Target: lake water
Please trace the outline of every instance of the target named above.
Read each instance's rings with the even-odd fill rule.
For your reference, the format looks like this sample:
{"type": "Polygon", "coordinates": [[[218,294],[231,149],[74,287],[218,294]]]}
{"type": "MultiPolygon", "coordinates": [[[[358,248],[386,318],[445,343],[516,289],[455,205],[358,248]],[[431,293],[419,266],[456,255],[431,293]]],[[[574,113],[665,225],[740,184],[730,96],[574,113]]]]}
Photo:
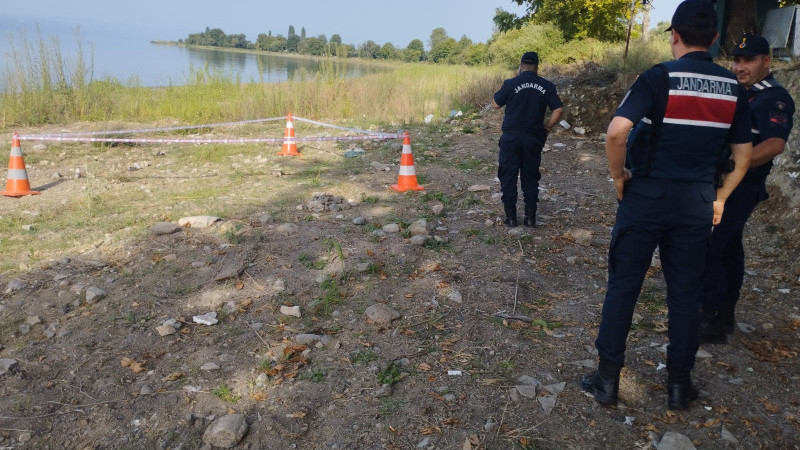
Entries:
{"type": "Polygon", "coordinates": [[[76,34],[76,24],[67,24],[50,21],[40,22],[28,18],[0,17],[0,53],[3,63],[0,67],[0,90],[4,84],[11,49],[20,50],[25,39],[32,45],[38,44],[37,25],[41,36],[50,47],[56,41],[67,64],[71,66],[77,54],[78,42],[82,44],[86,66],[92,68],[93,79],[114,78],[124,83],[134,82],[147,87],[175,85],[182,85],[187,81],[192,69],[204,70],[207,66],[212,73],[222,73],[233,79],[239,78],[242,82],[277,82],[312,76],[319,71],[333,72],[337,77],[357,77],[383,70],[363,63],[292,57],[153,44],[152,40],[174,41],[187,36],[176,33],[133,27],[112,29],[104,25],[89,23],[79,25],[79,34],[76,34]]]}

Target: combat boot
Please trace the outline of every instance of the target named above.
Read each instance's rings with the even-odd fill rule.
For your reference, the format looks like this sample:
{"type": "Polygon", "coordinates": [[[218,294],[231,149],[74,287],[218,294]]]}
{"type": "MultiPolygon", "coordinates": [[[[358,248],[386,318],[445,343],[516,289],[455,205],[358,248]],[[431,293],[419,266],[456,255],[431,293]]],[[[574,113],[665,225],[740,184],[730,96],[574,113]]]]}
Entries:
{"type": "Polygon", "coordinates": [[[701,315],[698,337],[699,344],[723,344],[727,343],[727,335],[734,333],[734,325],[733,308],[704,308],[701,315]]]}
{"type": "Polygon", "coordinates": [[[691,401],[697,400],[699,393],[697,389],[690,380],[682,383],[668,383],[668,387],[667,391],[668,395],[668,409],[673,410],[685,410],[689,408],[691,401]]]}
{"type": "Polygon", "coordinates": [[[533,206],[525,205],[525,211],[523,220],[523,224],[527,227],[532,227],[536,226],[536,214],[537,208],[535,204],[533,206]]]}
{"type": "Polygon", "coordinates": [[[667,381],[668,409],[673,410],[685,410],[689,408],[691,402],[697,399],[699,394],[692,382],[690,372],[687,368],[674,366],[668,358],[667,365],[668,372],[667,381]]]}
{"type": "Polygon", "coordinates": [[[597,402],[606,405],[616,405],[618,400],[619,382],[619,378],[622,364],[606,361],[601,358],[599,365],[597,370],[589,374],[583,375],[580,380],[581,386],[584,391],[592,394],[597,402]]]}
{"type": "Polygon", "coordinates": [[[504,207],[505,217],[504,224],[509,227],[518,227],[516,207],[511,208],[507,207],[504,207]]]}

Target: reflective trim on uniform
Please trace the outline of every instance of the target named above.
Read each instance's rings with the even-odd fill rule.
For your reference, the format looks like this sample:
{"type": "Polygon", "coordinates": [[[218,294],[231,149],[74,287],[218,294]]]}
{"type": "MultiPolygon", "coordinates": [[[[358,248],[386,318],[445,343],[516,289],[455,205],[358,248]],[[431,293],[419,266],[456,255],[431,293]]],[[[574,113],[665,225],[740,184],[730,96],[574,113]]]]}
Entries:
{"type": "Polygon", "coordinates": [[[665,123],[668,123],[680,125],[684,125],[703,126],[715,128],[729,129],[732,125],[729,123],[725,123],[715,122],[696,120],[678,119],[672,118],[666,118],[662,121],[665,123]]]}
{"type": "Polygon", "coordinates": [[[752,130],[751,128],[751,132],[754,134],[760,134],[760,131],[757,129],[753,128],[752,130]]]}
{"type": "Polygon", "coordinates": [[[652,120],[646,117],[644,117],[640,120],[643,122],[647,124],[652,124],[652,120]]]}
{"type": "Polygon", "coordinates": [[[670,78],[694,78],[706,80],[711,81],[718,81],[728,83],[735,83],[735,80],[730,79],[725,77],[705,74],[696,73],[692,72],[670,72],[670,78]]]}
{"type": "Polygon", "coordinates": [[[399,169],[399,175],[402,176],[408,176],[415,175],[415,170],[413,166],[409,166],[401,165],[399,169]]]}
{"type": "Polygon", "coordinates": [[[626,94],[620,103],[618,107],[618,109],[622,106],[629,97],[631,93],[631,92],[629,89],[626,94]]]}
{"type": "Polygon", "coordinates": [[[763,83],[765,87],[772,87],[772,86],[768,81],[764,80],[761,82],[763,83]]]}
{"type": "Polygon", "coordinates": [[[732,95],[728,95],[712,93],[699,92],[695,91],[677,90],[670,90],[668,95],[675,96],[690,96],[695,97],[712,99],[729,101],[736,102],[738,97],[732,95]]]}
{"type": "Polygon", "coordinates": [[[7,178],[10,179],[15,180],[19,180],[28,179],[26,169],[8,169],[8,173],[7,178]]]}

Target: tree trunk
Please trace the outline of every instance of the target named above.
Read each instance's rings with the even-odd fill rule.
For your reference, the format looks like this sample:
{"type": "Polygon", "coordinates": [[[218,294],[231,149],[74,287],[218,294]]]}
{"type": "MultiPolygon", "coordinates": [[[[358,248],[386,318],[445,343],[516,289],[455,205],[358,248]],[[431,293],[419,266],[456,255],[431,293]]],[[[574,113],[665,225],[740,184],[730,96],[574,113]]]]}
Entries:
{"type": "Polygon", "coordinates": [[[729,54],[730,50],[736,41],[740,39],[745,33],[757,33],[757,0],[729,0],[726,10],[727,26],[724,36],[720,36],[721,51],[725,54],[729,54]]]}

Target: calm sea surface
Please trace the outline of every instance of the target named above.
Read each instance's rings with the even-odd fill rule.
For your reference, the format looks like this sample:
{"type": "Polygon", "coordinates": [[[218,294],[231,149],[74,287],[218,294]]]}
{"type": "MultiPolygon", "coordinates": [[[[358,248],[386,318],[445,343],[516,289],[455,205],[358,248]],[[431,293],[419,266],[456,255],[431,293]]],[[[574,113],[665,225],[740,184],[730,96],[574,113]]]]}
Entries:
{"type": "MultiPolygon", "coordinates": [[[[175,46],[152,44],[152,40],[176,40],[187,37],[181,34],[141,28],[112,29],[105,25],[91,24],[69,24],[0,17],[0,90],[4,87],[6,71],[14,69],[10,66],[12,53],[20,54],[25,42],[33,46],[38,45],[39,36],[52,48],[58,48],[67,66],[73,66],[77,57],[78,42],[83,47],[85,65],[92,69],[93,80],[113,78],[123,83],[136,83],[142,86],[164,86],[185,84],[192,70],[208,70],[213,73],[221,73],[233,79],[237,78],[244,82],[276,82],[312,76],[321,70],[339,77],[357,77],[382,70],[365,64],[336,61],[332,63],[320,60],[217,50],[193,49],[175,46]]],[[[252,43],[256,37],[247,36],[252,43]]]]}

